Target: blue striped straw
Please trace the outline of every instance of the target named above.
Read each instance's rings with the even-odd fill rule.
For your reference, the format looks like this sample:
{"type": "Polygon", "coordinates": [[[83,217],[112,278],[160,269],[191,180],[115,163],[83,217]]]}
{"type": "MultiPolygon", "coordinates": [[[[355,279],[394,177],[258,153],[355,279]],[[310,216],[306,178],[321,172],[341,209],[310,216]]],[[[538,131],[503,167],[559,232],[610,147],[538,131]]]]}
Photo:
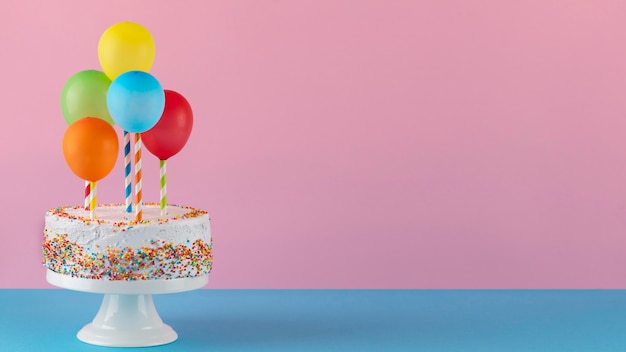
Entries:
{"type": "Polygon", "coordinates": [[[126,212],[132,213],[132,189],[131,166],[131,157],[130,152],[131,148],[130,141],[130,133],[124,130],[124,151],[125,173],[125,198],[126,212]]]}

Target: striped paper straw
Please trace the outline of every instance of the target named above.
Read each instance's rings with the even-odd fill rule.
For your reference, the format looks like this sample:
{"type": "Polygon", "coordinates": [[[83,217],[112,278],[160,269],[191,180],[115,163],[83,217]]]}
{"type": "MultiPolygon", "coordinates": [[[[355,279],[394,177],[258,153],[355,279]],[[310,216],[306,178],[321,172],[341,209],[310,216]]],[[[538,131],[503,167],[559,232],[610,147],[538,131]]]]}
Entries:
{"type": "Polygon", "coordinates": [[[90,189],[91,184],[90,181],[85,181],[84,198],[84,208],[85,210],[89,210],[90,206],[90,202],[91,188],[90,189]]]}
{"type": "Polygon", "coordinates": [[[140,133],[135,133],[134,138],[135,146],[134,144],[135,158],[135,192],[136,202],[135,206],[136,220],[138,222],[142,220],[142,173],[141,152],[142,146],[140,133]]]}
{"type": "Polygon", "coordinates": [[[166,180],[166,160],[160,160],[160,207],[161,217],[165,217],[167,214],[167,203],[166,180]]]}
{"type": "Polygon", "coordinates": [[[91,219],[95,219],[95,210],[97,202],[97,197],[96,193],[97,191],[96,186],[96,182],[90,182],[90,186],[91,190],[90,195],[91,193],[90,200],[90,217],[91,219]]]}
{"type": "Polygon", "coordinates": [[[131,166],[131,156],[130,151],[131,147],[130,142],[130,133],[124,130],[124,156],[125,170],[124,168],[125,176],[125,198],[126,212],[131,213],[132,211],[132,189],[131,166]]]}

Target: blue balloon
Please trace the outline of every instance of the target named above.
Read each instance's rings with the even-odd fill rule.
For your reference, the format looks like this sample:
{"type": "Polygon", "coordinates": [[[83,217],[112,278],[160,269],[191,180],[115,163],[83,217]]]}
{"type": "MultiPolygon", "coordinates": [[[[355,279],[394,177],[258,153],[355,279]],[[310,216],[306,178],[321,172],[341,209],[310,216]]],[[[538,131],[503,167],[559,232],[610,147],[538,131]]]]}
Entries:
{"type": "Polygon", "coordinates": [[[107,94],[107,106],[110,114],[116,124],[126,131],[134,133],[142,133],[154,127],[161,117],[164,109],[165,101],[164,91],[161,85],[155,77],[148,73],[143,71],[128,71],[118,76],[112,81],[107,94]]]}

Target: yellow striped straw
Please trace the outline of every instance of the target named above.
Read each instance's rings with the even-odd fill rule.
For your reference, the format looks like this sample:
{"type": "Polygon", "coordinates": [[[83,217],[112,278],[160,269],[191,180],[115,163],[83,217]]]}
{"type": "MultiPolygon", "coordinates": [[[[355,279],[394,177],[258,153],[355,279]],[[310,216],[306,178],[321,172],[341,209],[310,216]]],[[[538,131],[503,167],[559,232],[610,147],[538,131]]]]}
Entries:
{"type": "Polygon", "coordinates": [[[96,195],[96,183],[97,182],[93,181],[90,184],[91,191],[90,194],[90,217],[92,220],[96,218],[95,215],[95,210],[97,202],[96,195]]]}

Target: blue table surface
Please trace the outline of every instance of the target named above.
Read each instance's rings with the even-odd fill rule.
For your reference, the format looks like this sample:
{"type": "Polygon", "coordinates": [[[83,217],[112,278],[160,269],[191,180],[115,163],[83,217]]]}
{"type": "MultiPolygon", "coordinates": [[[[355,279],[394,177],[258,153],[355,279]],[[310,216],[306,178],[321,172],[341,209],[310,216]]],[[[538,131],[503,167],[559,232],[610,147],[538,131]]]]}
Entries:
{"type": "Polygon", "coordinates": [[[155,304],[163,320],[178,332],[180,338],[171,344],[156,347],[118,349],[94,346],[82,343],[75,336],[78,330],[95,316],[103,296],[60,289],[40,290],[22,290],[0,289],[0,351],[103,351],[107,350],[176,351],[626,351],[626,291],[618,290],[220,290],[210,289],[154,296],[155,304]]]}

